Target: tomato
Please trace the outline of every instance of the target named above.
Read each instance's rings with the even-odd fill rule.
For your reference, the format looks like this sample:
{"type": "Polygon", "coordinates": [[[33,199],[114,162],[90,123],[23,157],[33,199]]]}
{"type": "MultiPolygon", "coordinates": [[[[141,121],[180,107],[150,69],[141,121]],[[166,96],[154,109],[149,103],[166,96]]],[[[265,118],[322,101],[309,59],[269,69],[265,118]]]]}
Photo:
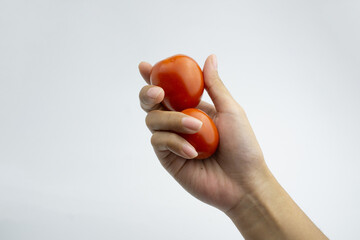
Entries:
{"type": "Polygon", "coordinates": [[[152,85],[156,85],[164,89],[165,94],[163,104],[167,109],[175,111],[181,111],[188,108],[195,108],[200,102],[204,89],[204,82],[202,70],[196,62],[190,57],[183,55],[176,55],[161,61],[154,65],[150,74],[150,81],[152,85]]]}
{"type": "Polygon", "coordinates": [[[195,148],[198,153],[197,159],[204,159],[210,157],[216,150],[218,146],[219,140],[219,136],[218,131],[214,123],[210,117],[204,112],[198,109],[190,108],[191,109],[186,109],[181,112],[198,119],[204,123],[201,128],[197,133],[193,134],[178,134],[185,139],[195,148]]]}

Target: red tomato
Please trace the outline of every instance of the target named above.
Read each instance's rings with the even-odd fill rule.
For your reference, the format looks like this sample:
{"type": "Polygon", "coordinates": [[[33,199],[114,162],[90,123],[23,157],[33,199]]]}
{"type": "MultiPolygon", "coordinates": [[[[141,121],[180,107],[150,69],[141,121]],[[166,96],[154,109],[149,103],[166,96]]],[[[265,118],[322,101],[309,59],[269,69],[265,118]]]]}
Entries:
{"type": "Polygon", "coordinates": [[[156,85],[164,89],[165,94],[163,104],[167,109],[175,111],[181,111],[187,108],[195,108],[200,102],[204,89],[204,83],[202,70],[196,62],[190,57],[183,55],[176,55],[161,61],[154,65],[150,74],[150,81],[152,85],[156,85]]]}
{"type": "Polygon", "coordinates": [[[217,128],[212,120],[207,114],[200,110],[193,108],[189,108],[191,109],[186,109],[181,112],[198,119],[204,123],[201,128],[197,133],[193,134],[178,134],[185,139],[195,148],[198,153],[197,159],[204,159],[210,157],[216,150],[218,146],[219,140],[219,136],[217,128]]]}

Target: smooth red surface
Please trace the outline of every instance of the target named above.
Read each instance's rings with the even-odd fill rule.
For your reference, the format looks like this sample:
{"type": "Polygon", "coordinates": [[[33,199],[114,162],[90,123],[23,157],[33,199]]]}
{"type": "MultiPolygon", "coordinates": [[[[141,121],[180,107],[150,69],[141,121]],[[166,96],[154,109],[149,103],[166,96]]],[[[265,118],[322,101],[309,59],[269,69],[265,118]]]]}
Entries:
{"type": "Polygon", "coordinates": [[[186,109],[182,111],[183,113],[198,119],[202,121],[203,123],[202,127],[197,133],[193,134],[179,134],[184,138],[195,148],[198,153],[197,159],[204,159],[210,157],[216,150],[218,146],[219,140],[219,136],[218,131],[214,123],[210,117],[204,112],[198,109],[190,108],[191,109],[186,109]]]}
{"type": "Polygon", "coordinates": [[[181,111],[188,108],[195,108],[200,102],[204,89],[204,82],[202,70],[196,62],[190,57],[183,55],[176,55],[159,62],[153,66],[150,76],[150,81],[152,85],[156,85],[164,89],[165,94],[163,104],[167,109],[175,111],[181,111]]]}

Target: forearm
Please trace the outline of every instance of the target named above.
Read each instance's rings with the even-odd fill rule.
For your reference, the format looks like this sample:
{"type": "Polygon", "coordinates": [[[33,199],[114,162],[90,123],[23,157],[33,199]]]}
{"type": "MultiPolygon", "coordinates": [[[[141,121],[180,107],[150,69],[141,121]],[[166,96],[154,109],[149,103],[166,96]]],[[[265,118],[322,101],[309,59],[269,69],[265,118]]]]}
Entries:
{"type": "Polygon", "coordinates": [[[293,240],[300,239],[305,239],[309,240],[314,239],[328,239],[312,222],[291,198],[275,179],[270,172],[267,172],[261,182],[261,185],[257,186],[254,190],[244,195],[239,203],[227,213],[246,240],[247,239],[289,239],[293,240]]]}

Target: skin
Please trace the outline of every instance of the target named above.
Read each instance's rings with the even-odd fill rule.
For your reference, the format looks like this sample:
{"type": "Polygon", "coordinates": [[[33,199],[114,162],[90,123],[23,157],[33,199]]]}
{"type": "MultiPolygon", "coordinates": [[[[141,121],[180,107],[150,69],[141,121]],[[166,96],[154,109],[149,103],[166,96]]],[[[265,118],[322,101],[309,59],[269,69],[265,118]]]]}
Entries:
{"type": "MultiPolygon", "coordinates": [[[[160,104],[164,97],[164,92],[160,87],[147,85],[142,88],[139,95],[141,108],[147,113],[146,122],[149,129],[153,134],[151,140],[155,152],[162,165],[177,181],[185,189],[196,198],[219,209],[230,217],[245,239],[328,239],[301,210],[276,180],[265,163],[263,154],[243,108],[235,101],[219,77],[217,69],[217,60],[215,55],[211,55],[206,60],[203,68],[205,87],[214,105],[202,101],[197,108],[206,112],[213,120],[219,131],[220,141],[218,149],[210,158],[201,160],[193,159],[197,154],[194,148],[184,139],[173,132],[186,133],[196,133],[202,125],[193,118],[179,112],[166,111],[160,104]]],[[[152,66],[148,63],[142,61],[139,65],[139,72],[149,85],[150,74],[152,66]]]]}

